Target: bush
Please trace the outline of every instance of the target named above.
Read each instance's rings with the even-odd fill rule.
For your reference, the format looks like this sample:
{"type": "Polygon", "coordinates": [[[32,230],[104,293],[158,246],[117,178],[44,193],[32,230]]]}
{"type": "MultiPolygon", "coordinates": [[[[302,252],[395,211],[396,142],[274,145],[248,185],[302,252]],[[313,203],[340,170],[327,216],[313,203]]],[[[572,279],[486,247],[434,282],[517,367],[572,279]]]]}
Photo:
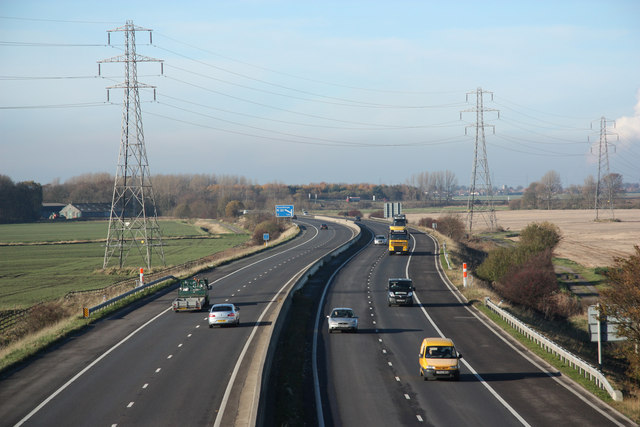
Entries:
{"type": "Polygon", "coordinates": [[[281,233],[285,228],[273,220],[270,220],[261,222],[257,225],[252,236],[252,241],[256,244],[264,244],[263,233],[269,233],[270,240],[276,239],[281,233]]]}
{"type": "Polygon", "coordinates": [[[237,200],[233,200],[229,202],[228,202],[225,208],[225,213],[226,217],[230,218],[239,216],[241,213],[245,208],[243,203],[237,200]]]}
{"type": "Polygon", "coordinates": [[[558,292],[553,294],[549,300],[549,304],[551,308],[551,312],[554,313],[554,317],[560,317],[566,319],[574,315],[582,313],[582,308],[578,298],[568,292],[558,292]]]}
{"type": "Polygon", "coordinates": [[[438,224],[437,220],[431,217],[423,217],[418,221],[418,225],[423,227],[432,228],[432,227],[434,223],[438,224]]]}
{"type": "Polygon", "coordinates": [[[382,210],[378,210],[369,214],[369,217],[372,218],[384,218],[384,211],[382,210]]]}
{"type": "Polygon", "coordinates": [[[557,280],[551,262],[551,251],[547,250],[533,256],[523,263],[510,270],[500,282],[499,287],[503,296],[514,303],[533,308],[549,317],[555,316],[554,305],[551,300],[554,293],[559,291],[557,280]]]}
{"type": "Polygon", "coordinates": [[[521,199],[513,199],[508,202],[508,206],[510,210],[518,210],[522,209],[522,203],[521,199]]]}
{"type": "Polygon", "coordinates": [[[476,269],[475,274],[482,280],[490,282],[498,282],[511,270],[516,266],[518,261],[516,256],[518,253],[517,248],[502,248],[502,247],[491,251],[481,265],[476,269]]]}
{"type": "Polygon", "coordinates": [[[534,223],[530,224],[521,232],[520,239],[520,245],[528,247],[533,252],[539,252],[548,249],[553,250],[561,240],[561,233],[559,229],[555,224],[546,221],[541,223],[534,223]]]}
{"type": "Polygon", "coordinates": [[[438,231],[442,234],[448,237],[457,242],[461,242],[465,235],[465,225],[463,221],[456,215],[448,214],[443,217],[437,222],[438,226],[438,231]]]}

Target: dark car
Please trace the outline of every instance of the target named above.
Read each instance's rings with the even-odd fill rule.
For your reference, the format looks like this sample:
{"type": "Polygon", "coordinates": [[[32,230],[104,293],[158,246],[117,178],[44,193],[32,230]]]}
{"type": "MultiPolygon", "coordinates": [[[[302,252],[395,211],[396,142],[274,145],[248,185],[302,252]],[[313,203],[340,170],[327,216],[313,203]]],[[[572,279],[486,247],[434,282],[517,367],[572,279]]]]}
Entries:
{"type": "Polygon", "coordinates": [[[325,223],[321,224],[320,229],[323,230],[327,230],[328,228],[327,224],[323,224],[325,223]]]}
{"type": "Polygon", "coordinates": [[[388,305],[406,305],[411,306],[413,303],[413,292],[415,288],[412,283],[412,280],[408,278],[390,278],[388,281],[388,305]]]}

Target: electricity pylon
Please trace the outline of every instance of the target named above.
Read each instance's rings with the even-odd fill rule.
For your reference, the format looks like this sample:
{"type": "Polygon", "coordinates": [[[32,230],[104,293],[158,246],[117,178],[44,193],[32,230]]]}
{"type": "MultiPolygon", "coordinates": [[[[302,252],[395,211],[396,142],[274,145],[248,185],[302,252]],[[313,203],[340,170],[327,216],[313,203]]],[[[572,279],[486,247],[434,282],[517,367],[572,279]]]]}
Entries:
{"type": "Polygon", "coordinates": [[[117,169],[115,178],[103,268],[107,268],[114,255],[118,258],[118,267],[122,268],[131,248],[137,247],[147,269],[151,269],[152,255],[155,251],[160,256],[163,266],[165,264],[161,233],[158,221],[155,201],[144,140],[139,93],[139,88],[156,88],[137,82],[137,62],[144,62],[161,62],[163,61],[136,54],[135,31],[149,31],[151,40],[151,30],[134,26],[133,21],[127,21],[125,25],[108,31],[109,43],[111,32],[124,32],[125,40],[125,54],[97,62],[100,68],[100,63],[125,62],[125,81],[106,89],[123,88],[124,92],[120,148],[117,169]]]}
{"type": "MultiPolygon", "coordinates": [[[[603,116],[600,120],[600,135],[598,147],[598,173],[595,192],[595,210],[596,216],[595,220],[599,221],[599,210],[608,208],[611,215],[611,219],[614,219],[613,191],[609,166],[608,146],[612,145],[615,150],[615,145],[611,144],[607,141],[607,136],[611,135],[615,135],[607,131],[607,122],[610,122],[603,116]],[[605,188],[602,190],[603,183],[605,188]]],[[[615,129],[615,121],[613,121],[613,126],[615,129]]]]}
{"type": "Polygon", "coordinates": [[[483,94],[490,93],[493,100],[493,93],[478,88],[475,92],[468,92],[466,96],[467,102],[470,94],[476,94],[476,107],[471,109],[465,110],[460,113],[461,120],[463,112],[476,112],[476,124],[465,126],[465,135],[468,127],[475,127],[475,143],[474,156],[467,208],[467,219],[469,236],[473,230],[473,221],[474,213],[480,214],[484,219],[488,229],[492,231],[497,228],[497,223],[493,201],[494,195],[490,175],[486,151],[485,134],[484,130],[485,126],[490,126],[495,129],[493,125],[484,125],[484,113],[496,111],[499,119],[499,110],[484,108],[483,103],[483,94]],[[476,196],[480,196],[481,192],[485,197],[479,197],[476,201],[476,196]],[[477,185],[478,180],[480,180],[480,189],[477,185]]]}

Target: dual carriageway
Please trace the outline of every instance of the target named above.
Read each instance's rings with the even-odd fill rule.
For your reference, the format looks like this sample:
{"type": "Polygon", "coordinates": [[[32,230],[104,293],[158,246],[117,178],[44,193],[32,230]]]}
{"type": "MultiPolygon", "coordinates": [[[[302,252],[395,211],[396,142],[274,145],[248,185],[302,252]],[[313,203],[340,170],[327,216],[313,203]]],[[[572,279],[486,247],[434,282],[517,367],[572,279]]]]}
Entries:
{"type": "MultiPolygon", "coordinates": [[[[465,425],[536,426],[569,425],[582,426],[629,425],[633,423],[587,393],[512,340],[470,307],[447,281],[438,263],[436,242],[424,233],[412,232],[409,256],[389,256],[386,246],[374,246],[370,236],[385,233],[388,225],[364,220],[362,237],[370,241],[332,276],[319,303],[313,356],[315,423],[328,426],[427,425],[442,426],[465,425]],[[422,381],[417,361],[420,342],[425,336],[445,336],[453,339],[462,356],[460,381],[422,381]],[[335,306],[352,307],[360,317],[358,334],[328,334],[325,315],[335,306]],[[386,285],[388,277],[411,277],[416,288],[414,305],[410,307],[387,307],[386,285]]],[[[260,401],[264,358],[278,315],[278,308],[303,270],[354,238],[353,226],[330,222],[329,230],[320,230],[320,220],[302,218],[297,221],[303,231],[296,239],[261,253],[200,274],[212,283],[211,303],[232,302],[241,308],[241,327],[208,329],[206,312],[172,313],[171,304],[175,291],[163,292],[110,316],[0,379],[0,425],[104,425],[115,426],[138,425],[242,425],[269,424],[260,413],[260,401]]]]}

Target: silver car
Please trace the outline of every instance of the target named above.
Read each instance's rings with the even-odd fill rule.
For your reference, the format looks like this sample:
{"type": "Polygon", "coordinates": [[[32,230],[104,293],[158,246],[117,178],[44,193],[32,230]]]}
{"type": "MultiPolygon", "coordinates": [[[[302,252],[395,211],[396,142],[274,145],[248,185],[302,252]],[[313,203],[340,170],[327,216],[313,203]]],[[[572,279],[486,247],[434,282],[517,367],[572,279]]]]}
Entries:
{"type": "Polygon", "coordinates": [[[328,320],[328,332],[331,333],[335,330],[348,331],[357,332],[358,328],[358,318],[354,312],[351,308],[333,308],[330,315],[327,316],[328,320]]]}
{"type": "Polygon", "coordinates": [[[230,324],[238,326],[240,321],[239,307],[238,307],[233,304],[228,303],[224,304],[215,304],[211,307],[208,318],[208,323],[211,329],[215,324],[220,326],[230,324]]]}
{"type": "Polygon", "coordinates": [[[387,243],[387,238],[383,235],[376,235],[374,239],[374,244],[377,245],[386,245],[387,243]]]}

